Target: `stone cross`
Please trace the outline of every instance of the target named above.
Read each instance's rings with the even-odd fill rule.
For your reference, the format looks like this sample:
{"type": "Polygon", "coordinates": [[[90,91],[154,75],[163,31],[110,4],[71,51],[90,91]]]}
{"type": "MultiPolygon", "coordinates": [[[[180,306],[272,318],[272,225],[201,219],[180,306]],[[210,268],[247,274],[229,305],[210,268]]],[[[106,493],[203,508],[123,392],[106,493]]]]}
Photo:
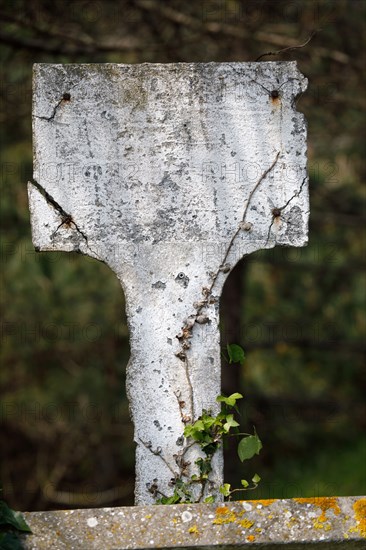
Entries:
{"type": "MultiPolygon", "coordinates": [[[[255,251],[280,245],[305,246],[307,238],[308,204],[308,180],[306,168],[306,126],[303,115],[296,112],[295,99],[306,89],[307,81],[292,61],[257,63],[101,64],[37,64],[34,68],[33,126],[34,148],[34,182],[28,185],[34,247],[43,251],[78,251],[106,263],[116,273],[124,291],[130,335],[131,356],[127,369],[127,389],[136,442],[136,504],[154,503],[156,488],[167,496],[173,492],[171,480],[184,470],[187,475],[194,474],[199,451],[182,437],[185,424],[196,419],[204,409],[218,412],[216,398],[220,393],[219,297],[226,279],[238,260],[255,251]]],[[[205,494],[219,495],[223,465],[222,453],[216,453],[205,494]]]]}

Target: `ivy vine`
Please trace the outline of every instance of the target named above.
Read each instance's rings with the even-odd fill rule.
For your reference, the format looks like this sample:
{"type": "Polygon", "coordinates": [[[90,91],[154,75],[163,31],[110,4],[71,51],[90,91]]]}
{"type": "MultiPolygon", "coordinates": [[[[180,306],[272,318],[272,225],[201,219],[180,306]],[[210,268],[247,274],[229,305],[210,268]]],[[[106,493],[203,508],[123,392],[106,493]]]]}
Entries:
{"type": "MultiPolygon", "coordinates": [[[[259,454],[262,447],[262,443],[255,429],[252,434],[240,431],[240,424],[236,418],[240,413],[236,402],[243,398],[242,394],[236,392],[229,396],[219,395],[216,400],[221,404],[221,411],[216,415],[212,415],[211,411],[203,410],[201,415],[193,422],[186,424],[183,435],[187,440],[187,448],[194,444],[198,444],[204,456],[198,458],[195,463],[200,473],[188,476],[186,470],[189,463],[182,461],[180,475],[171,481],[175,492],[170,496],[163,495],[157,486],[150,487],[151,492],[161,496],[156,500],[156,504],[171,504],[200,502],[212,470],[212,460],[216,452],[227,437],[235,436],[239,438],[237,450],[238,456],[241,462],[251,459],[254,455],[259,454]],[[196,484],[200,484],[200,496],[195,498],[193,488],[196,484]]],[[[257,473],[249,480],[241,479],[241,487],[232,489],[230,484],[224,483],[219,489],[220,493],[229,500],[234,492],[256,489],[261,478],[257,473]]],[[[227,345],[228,363],[242,363],[245,357],[243,349],[235,344],[227,345]]],[[[212,503],[215,499],[215,495],[208,495],[203,502],[212,503]]]]}

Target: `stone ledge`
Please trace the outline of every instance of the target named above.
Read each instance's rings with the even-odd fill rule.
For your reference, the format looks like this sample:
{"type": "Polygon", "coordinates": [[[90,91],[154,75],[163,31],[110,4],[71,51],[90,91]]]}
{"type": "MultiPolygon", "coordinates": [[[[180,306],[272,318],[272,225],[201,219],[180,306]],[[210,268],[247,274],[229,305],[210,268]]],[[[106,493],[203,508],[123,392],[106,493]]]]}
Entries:
{"type": "Polygon", "coordinates": [[[283,546],[288,550],[306,548],[332,549],[337,548],[366,548],[366,497],[326,497],[302,499],[241,501],[221,504],[205,504],[157,506],[123,507],[42,512],[25,512],[24,516],[33,531],[32,535],[22,535],[25,549],[48,550],[101,549],[105,550],[198,548],[203,549],[234,549],[248,544],[261,549],[277,549],[283,546]]]}

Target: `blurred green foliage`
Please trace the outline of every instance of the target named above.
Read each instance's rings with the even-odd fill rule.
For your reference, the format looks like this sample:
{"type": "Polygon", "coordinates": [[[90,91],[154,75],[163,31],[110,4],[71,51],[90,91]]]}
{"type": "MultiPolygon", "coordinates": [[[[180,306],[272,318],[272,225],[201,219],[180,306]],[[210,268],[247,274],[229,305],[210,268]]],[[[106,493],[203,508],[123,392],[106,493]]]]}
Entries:
{"type": "Polygon", "coordinates": [[[135,0],[110,1],[2,0],[0,10],[3,27],[0,36],[2,121],[1,156],[1,364],[0,381],[1,476],[6,500],[14,509],[38,509],[125,504],[133,503],[134,454],[133,437],[124,386],[125,371],[129,354],[123,295],[117,280],[106,266],[83,256],[61,253],[35,253],[31,242],[26,183],[32,176],[31,125],[31,80],[33,62],[98,62],[253,61],[263,53],[303,43],[313,29],[319,30],[306,47],[263,59],[297,59],[301,70],[309,79],[309,90],[298,102],[298,108],[305,113],[309,126],[309,163],[311,206],[309,246],[303,249],[276,249],[257,253],[238,265],[243,288],[236,302],[241,317],[233,330],[228,316],[223,315],[222,346],[236,342],[246,350],[244,366],[226,365],[233,390],[245,394],[243,415],[256,426],[264,445],[261,455],[253,459],[253,472],[235,471],[227,449],[227,480],[238,487],[241,479],[258,471],[262,479],[256,498],[275,497],[362,494],[366,489],[364,330],[365,326],[364,235],[364,96],[361,91],[364,58],[365,2],[346,0],[282,1],[258,0],[243,2],[233,0],[187,3],[177,0],[166,2],[135,0]]]}

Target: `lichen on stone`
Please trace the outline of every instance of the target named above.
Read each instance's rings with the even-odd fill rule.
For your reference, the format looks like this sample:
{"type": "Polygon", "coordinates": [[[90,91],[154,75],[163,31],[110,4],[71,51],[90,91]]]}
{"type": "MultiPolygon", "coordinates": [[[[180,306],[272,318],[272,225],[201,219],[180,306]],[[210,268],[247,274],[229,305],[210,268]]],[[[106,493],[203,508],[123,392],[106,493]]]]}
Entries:
{"type": "Polygon", "coordinates": [[[317,519],[318,522],[323,522],[327,521],[326,512],[331,509],[335,515],[339,515],[341,511],[338,503],[338,499],[335,497],[315,497],[313,498],[295,498],[294,500],[299,503],[303,503],[310,504],[320,507],[321,511],[321,515],[317,519]]]}
{"type": "Polygon", "coordinates": [[[243,520],[238,520],[237,523],[242,527],[247,529],[251,528],[254,524],[254,521],[253,521],[246,519],[241,519],[243,520]]]}
{"type": "Polygon", "coordinates": [[[355,517],[357,525],[349,530],[352,532],[358,532],[361,536],[366,538],[366,499],[360,499],[353,504],[353,508],[355,512],[355,517]]]}

